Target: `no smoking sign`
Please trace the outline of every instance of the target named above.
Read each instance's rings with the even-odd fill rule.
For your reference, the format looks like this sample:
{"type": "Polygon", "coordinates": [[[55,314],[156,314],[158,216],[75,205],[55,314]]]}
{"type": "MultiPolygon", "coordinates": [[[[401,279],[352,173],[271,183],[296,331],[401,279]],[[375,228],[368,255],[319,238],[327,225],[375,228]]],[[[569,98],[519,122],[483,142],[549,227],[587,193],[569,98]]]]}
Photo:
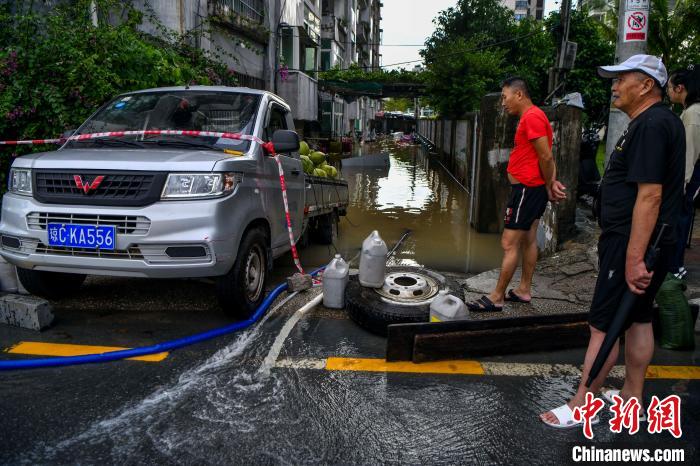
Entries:
{"type": "Polygon", "coordinates": [[[648,11],[639,10],[635,11],[625,11],[624,38],[624,42],[643,41],[647,41],[648,15],[648,11]]]}

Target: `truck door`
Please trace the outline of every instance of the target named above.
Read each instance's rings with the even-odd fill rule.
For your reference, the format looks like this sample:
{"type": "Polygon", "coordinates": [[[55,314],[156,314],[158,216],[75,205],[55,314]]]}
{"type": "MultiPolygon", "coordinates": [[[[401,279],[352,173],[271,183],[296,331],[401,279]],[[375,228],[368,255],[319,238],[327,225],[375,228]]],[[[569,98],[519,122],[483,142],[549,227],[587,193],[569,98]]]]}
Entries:
{"type": "MultiPolygon", "coordinates": [[[[290,215],[294,237],[297,241],[301,233],[304,204],[304,175],[298,151],[279,155],[284,171],[290,215]]],[[[282,248],[287,249],[289,245],[289,240],[277,165],[273,157],[265,157],[265,173],[270,175],[266,184],[268,201],[266,204],[273,210],[268,213],[271,224],[272,245],[273,249],[282,248]]],[[[270,141],[275,130],[282,129],[294,129],[292,119],[287,110],[278,104],[271,103],[268,109],[268,115],[262,137],[266,141],[270,141]]]]}

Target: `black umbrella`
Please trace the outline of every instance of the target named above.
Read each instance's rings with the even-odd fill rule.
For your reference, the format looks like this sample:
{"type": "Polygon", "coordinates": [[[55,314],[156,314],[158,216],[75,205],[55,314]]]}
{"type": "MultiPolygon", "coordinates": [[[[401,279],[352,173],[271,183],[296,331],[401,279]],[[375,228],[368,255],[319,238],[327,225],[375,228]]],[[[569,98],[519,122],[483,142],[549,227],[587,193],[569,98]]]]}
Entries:
{"type": "MultiPolygon", "coordinates": [[[[596,357],[591,367],[586,384],[587,389],[595,378],[597,378],[615,343],[621,335],[625,323],[636,302],[638,295],[634,294],[627,288],[616,313],[613,320],[610,325],[596,357]]],[[[662,224],[658,234],[654,243],[646,252],[644,261],[647,271],[651,272],[656,262],[660,249],[658,246],[667,224],[662,224]]]]}

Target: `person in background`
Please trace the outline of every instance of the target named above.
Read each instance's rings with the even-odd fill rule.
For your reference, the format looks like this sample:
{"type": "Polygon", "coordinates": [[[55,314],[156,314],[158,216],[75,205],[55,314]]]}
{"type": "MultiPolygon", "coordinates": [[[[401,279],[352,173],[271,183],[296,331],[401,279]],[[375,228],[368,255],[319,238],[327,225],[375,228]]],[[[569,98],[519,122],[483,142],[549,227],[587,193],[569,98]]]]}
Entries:
{"type": "Polygon", "coordinates": [[[672,103],[682,105],[684,109],[680,117],[683,123],[685,130],[686,151],[685,156],[685,194],[678,229],[678,238],[677,247],[670,266],[670,272],[680,279],[688,273],[684,267],[684,255],[694,216],[694,200],[700,189],[700,166],[697,162],[700,154],[700,65],[696,64],[674,72],[670,76],[667,88],[667,93],[672,103]]]}
{"type": "Polygon", "coordinates": [[[552,153],[553,133],[550,123],[545,113],[532,102],[526,82],[520,77],[511,77],[503,82],[501,95],[503,108],[508,114],[520,117],[515,136],[514,147],[511,152],[507,168],[511,191],[505,212],[504,229],[501,240],[504,254],[496,288],[487,296],[483,295],[477,300],[467,304],[469,310],[477,312],[492,312],[501,311],[505,300],[523,303],[529,303],[532,298],[531,287],[538,254],[536,239],[538,223],[545,211],[548,200],[556,202],[566,198],[565,188],[563,184],[556,180],[556,168],[552,153]],[[518,255],[522,250],[522,273],[519,285],[516,289],[506,290],[518,265],[518,255]]]}

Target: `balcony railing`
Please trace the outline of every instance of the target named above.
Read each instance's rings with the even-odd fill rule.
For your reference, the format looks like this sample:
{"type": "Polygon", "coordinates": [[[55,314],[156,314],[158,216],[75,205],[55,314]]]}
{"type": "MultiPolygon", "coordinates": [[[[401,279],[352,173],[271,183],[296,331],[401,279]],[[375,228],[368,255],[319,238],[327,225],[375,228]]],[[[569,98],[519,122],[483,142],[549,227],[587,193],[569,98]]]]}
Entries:
{"type": "Polygon", "coordinates": [[[238,14],[257,23],[262,23],[264,19],[264,0],[214,0],[212,1],[224,10],[224,11],[238,14]]]}

